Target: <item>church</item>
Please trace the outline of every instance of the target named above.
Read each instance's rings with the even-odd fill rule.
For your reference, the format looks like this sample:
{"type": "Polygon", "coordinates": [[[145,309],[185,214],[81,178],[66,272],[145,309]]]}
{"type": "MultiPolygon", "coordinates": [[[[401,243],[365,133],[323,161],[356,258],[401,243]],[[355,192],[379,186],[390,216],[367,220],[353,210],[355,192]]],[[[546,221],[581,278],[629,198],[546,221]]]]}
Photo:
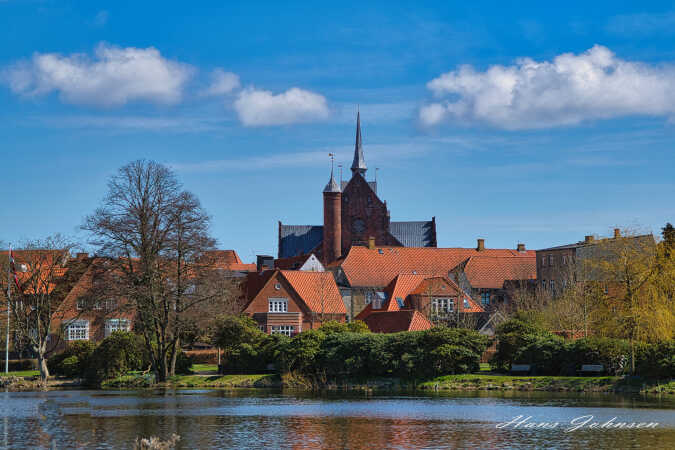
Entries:
{"type": "Polygon", "coordinates": [[[339,183],[335,180],[332,167],[329,181],[323,192],[323,204],[324,210],[323,225],[286,225],[279,222],[278,237],[278,258],[288,258],[311,254],[316,254],[323,263],[330,263],[346,255],[351,246],[390,247],[437,247],[435,217],[428,221],[414,221],[392,222],[386,201],[382,201],[377,194],[377,182],[366,180],[367,168],[363,151],[360,121],[360,113],[357,113],[356,137],[351,180],[339,183]]]}

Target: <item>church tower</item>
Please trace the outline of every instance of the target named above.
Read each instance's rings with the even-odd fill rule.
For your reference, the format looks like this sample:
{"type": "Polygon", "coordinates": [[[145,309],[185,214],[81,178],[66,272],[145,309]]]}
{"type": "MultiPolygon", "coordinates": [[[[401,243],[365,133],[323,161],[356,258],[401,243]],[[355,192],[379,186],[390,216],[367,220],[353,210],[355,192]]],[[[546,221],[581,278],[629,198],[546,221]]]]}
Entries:
{"type": "Polygon", "coordinates": [[[334,178],[332,162],[331,163],[331,172],[330,179],[323,192],[324,208],[323,241],[322,245],[323,255],[323,262],[329,263],[339,258],[342,253],[342,226],[341,222],[342,210],[342,195],[340,187],[334,178]]]}

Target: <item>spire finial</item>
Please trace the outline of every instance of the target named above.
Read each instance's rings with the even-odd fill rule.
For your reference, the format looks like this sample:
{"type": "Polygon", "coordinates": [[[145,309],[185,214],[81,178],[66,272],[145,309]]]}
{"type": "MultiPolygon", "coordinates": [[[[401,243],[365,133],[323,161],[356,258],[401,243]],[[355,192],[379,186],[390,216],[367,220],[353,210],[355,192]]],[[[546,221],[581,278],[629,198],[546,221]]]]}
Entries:
{"type": "Polygon", "coordinates": [[[365,173],[367,168],[363,154],[361,133],[360,120],[360,111],[357,111],[356,139],[355,146],[355,150],[353,163],[351,169],[354,174],[358,172],[361,175],[365,177],[365,173]]]}
{"type": "Polygon", "coordinates": [[[334,153],[330,153],[328,154],[331,160],[331,172],[329,181],[325,188],[323,192],[341,192],[341,190],[334,178],[334,153]]]}

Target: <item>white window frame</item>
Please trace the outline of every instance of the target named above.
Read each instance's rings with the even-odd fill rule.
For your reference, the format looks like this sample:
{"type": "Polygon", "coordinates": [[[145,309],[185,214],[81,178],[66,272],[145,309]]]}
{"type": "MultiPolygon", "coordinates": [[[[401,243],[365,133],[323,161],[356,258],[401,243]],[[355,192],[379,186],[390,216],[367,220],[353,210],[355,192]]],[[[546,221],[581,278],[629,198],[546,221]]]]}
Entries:
{"type": "Polygon", "coordinates": [[[271,335],[278,334],[282,334],[287,336],[290,337],[295,333],[295,326],[293,325],[272,325],[271,328],[270,333],[271,335]]]}
{"type": "Polygon", "coordinates": [[[284,313],[288,312],[288,298],[268,298],[268,313],[284,313]]]}
{"type": "Polygon", "coordinates": [[[105,337],[110,336],[113,332],[118,331],[126,331],[126,332],[130,331],[130,322],[128,319],[120,318],[114,318],[112,319],[107,319],[105,322],[105,337]]]}
{"type": "Polygon", "coordinates": [[[65,328],[65,341],[89,340],[89,321],[81,320],[68,323],[65,328]]]}
{"type": "Polygon", "coordinates": [[[438,298],[436,297],[432,299],[432,312],[435,314],[443,314],[450,313],[454,311],[454,298],[438,298]]]}

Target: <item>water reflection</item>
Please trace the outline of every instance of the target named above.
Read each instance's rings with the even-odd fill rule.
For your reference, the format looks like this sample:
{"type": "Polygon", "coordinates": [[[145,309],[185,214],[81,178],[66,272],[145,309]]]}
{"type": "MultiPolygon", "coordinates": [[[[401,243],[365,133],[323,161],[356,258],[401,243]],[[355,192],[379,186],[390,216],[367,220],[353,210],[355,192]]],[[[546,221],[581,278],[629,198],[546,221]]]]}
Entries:
{"type": "Polygon", "coordinates": [[[671,398],[651,398],[608,395],[576,395],[552,393],[464,393],[392,395],[282,393],[270,391],[169,390],[136,392],[70,391],[55,391],[43,393],[0,393],[0,418],[2,422],[1,448],[130,448],[137,436],[157,435],[167,437],[176,432],[182,437],[180,448],[509,448],[547,447],[564,448],[675,448],[675,401],[671,398]],[[660,422],[659,428],[643,430],[580,430],[567,434],[563,426],[554,429],[496,428],[497,423],[508,421],[519,415],[533,417],[533,421],[569,423],[574,417],[592,415],[603,421],[617,416],[620,420],[635,422],[660,422]]]}

